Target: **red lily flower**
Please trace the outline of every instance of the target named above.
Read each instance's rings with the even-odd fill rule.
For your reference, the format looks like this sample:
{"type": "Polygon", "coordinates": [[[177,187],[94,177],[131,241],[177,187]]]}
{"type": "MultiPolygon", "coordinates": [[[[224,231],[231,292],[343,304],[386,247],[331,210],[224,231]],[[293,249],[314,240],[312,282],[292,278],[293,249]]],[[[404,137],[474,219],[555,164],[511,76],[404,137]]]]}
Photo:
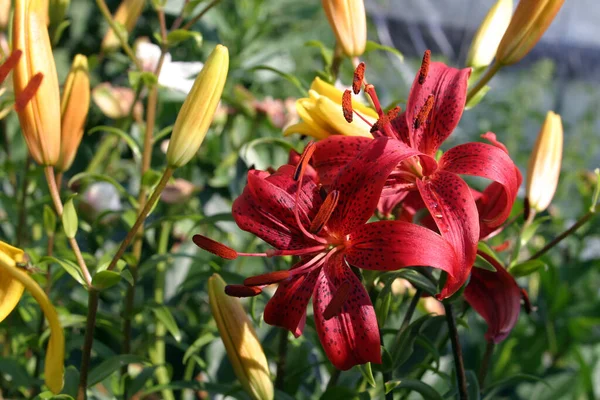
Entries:
{"type": "Polygon", "coordinates": [[[470,281],[464,292],[465,299],[484,319],[488,325],[488,329],[485,335],[486,340],[496,343],[503,341],[509,334],[514,327],[518,319],[520,311],[520,302],[523,294],[515,280],[497,260],[483,252],[478,253],[494,266],[498,271],[494,272],[478,268],[473,268],[470,281]]]}
{"type": "MultiPolygon", "coordinates": [[[[478,210],[470,189],[458,174],[480,176],[496,182],[501,196],[496,197],[496,206],[489,208],[483,217],[484,224],[492,229],[501,225],[507,218],[514,202],[520,181],[518,170],[506,152],[497,146],[483,143],[467,143],[447,150],[436,164],[434,157],[440,145],[455,129],[461,117],[465,105],[467,82],[471,70],[450,68],[442,63],[429,61],[429,52],[425,53],[421,69],[415,78],[407,103],[407,110],[398,116],[398,108],[386,114],[382,111],[373,86],[368,84],[363,88],[372,100],[380,116],[372,131],[375,141],[390,140],[402,144],[406,152],[413,155],[409,158],[403,158],[389,176],[382,194],[382,202],[393,196],[386,206],[388,210],[392,209],[395,201],[402,200],[406,192],[417,192],[433,218],[439,231],[453,246],[458,258],[459,267],[448,280],[439,298],[444,298],[453,294],[466,282],[475,259],[480,230],[478,210]]],[[[318,143],[312,163],[319,175],[321,183],[328,187],[342,167],[372,141],[368,138],[356,137],[332,136],[318,143]]],[[[355,94],[362,85],[361,68],[355,74],[355,94]]],[[[350,121],[353,115],[350,101],[345,101],[345,114],[350,121]]]]}
{"type": "Polygon", "coordinates": [[[456,256],[452,247],[444,238],[429,229],[402,221],[383,221],[367,223],[375,209],[387,177],[401,160],[416,155],[417,151],[407,151],[404,144],[398,141],[385,140],[370,142],[340,173],[326,194],[312,179],[306,179],[305,171],[315,146],[311,143],[307,146],[296,167],[288,164],[271,174],[261,171],[249,171],[248,183],[242,195],[235,200],[233,207],[234,218],[241,229],[251,232],[276,248],[265,253],[247,254],[238,252],[226,246],[199,235],[194,236],[194,241],[199,247],[225,258],[232,259],[238,256],[263,256],[296,255],[302,259],[289,270],[273,272],[245,279],[244,285],[232,285],[227,288],[228,294],[236,296],[251,296],[259,293],[264,285],[279,282],[279,287],[265,308],[264,318],[267,323],[289,329],[296,337],[301,334],[304,326],[307,304],[312,296],[317,333],[328,357],[337,368],[346,370],[355,365],[368,362],[381,363],[380,340],[375,313],[368,294],[350,266],[373,270],[392,270],[407,266],[431,266],[453,274],[456,269],[456,256]]]}

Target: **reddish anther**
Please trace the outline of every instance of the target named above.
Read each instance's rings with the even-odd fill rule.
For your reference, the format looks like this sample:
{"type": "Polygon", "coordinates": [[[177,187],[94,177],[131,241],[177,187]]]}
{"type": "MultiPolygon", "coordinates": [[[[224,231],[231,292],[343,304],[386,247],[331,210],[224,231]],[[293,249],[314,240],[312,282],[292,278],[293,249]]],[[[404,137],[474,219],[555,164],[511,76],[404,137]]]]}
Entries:
{"type": "Polygon", "coordinates": [[[298,181],[303,173],[315,150],[314,142],[309,142],[306,146],[304,151],[301,156],[294,173],[293,178],[296,181],[298,181]]]}
{"type": "Polygon", "coordinates": [[[430,61],[430,57],[431,53],[430,50],[426,50],[423,57],[421,67],[419,71],[418,84],[423,85],[427,77],[429,71],[430,61]]]}
{"type": "Polygon", "coordinates": [[[323,228],[329,220],[338,203],[339,197],[339,191],[335,190],[327,195],[316,216],[312,222],[309,231],[313,233],[319,233],[323,228]]]}
{"type": "Polygon", "coordinates": [[[414,121],[414,129],[418,129],[423,125],[430,113],[433,107],[434,101],[435,99],[433,95],[429,95],[425,103],[422,108],[421,108],[414,121]]]}
{"type": "Polygon", "coordinates": [[[344,281],[338,288],[330,302],[327,306],[323,313],[323,317],[325,320],[329,320],[335,316],[338,315],[349,296],[352,286],[349,281],[344,281]]]}
{"type": "Polygon", "coordinates": [[[401,108],[400,106],[396,106],[388,111],[386,115],[389,122],[390,121],[391,121],[397,117],[401,112],[401,108]]]}
{"type": "Polygon", "coordinates": [[[267,285],[280,282],[285,280],[290,277],[290,272],[287,270],[283,270],[281,271],[276,271],[255,276],[247,278],[243,281],[245,286],[258,286],[267,285]]]}
{"type": "Polygon", "coordinates": [[[235,297],[252,297],[260,294],[262,291],[260,288],[252,286],[238,285],[227,285],[225,288],[225,293],[230,296],[235,297]]]}
{"type": "Polygon", "coordinates": [[[26,86],[16,99],[15,104],[15,108],[17,112],[21,112],[25,108],[29,102],[35,95],[41,84],[43,79],[43,73],[38,73],[33,76],[26,86]]]}
{"type": "Polygon", "coordinates": [[[352,86],[354,94],[358,94],[363,84],[365,71],[365,66],[364,62],[360,62],[354,71],[353,84],[352,86]]]}
{"type": "Polygon", "coordinates": [[[193,242],[199,247],[205,250],[222,258],[230,260],[235,260],[238,256],[238,252],[231,248],[223,244],[201,235],[193,235],[193,242]]]}
{"type": "Polygon", "coordinates": [[[15,50],[4,62],[0,67],[0,84],[2,84],[10,72],[17,64],[22,54],[22,50],[15,50]]]}
{"type": "Polygon", "coordinates": [[[353,116],[352,97],[351,99],[352,94],[350,90],[348,89],[344,91],[342,98],[342,105],[343,113],[345,120],[350,124],[353,120],[353,116]]]}

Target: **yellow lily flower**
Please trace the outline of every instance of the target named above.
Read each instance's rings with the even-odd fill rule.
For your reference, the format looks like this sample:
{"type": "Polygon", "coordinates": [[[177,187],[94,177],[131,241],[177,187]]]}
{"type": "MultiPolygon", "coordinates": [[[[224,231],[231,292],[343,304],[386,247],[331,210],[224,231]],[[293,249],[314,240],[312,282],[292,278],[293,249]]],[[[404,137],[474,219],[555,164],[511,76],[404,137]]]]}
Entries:
{"type": "Polygon", "coordinates": [[[529,202],[531,209],[541,212],[547,208],[551,202],[557,187],[560,173],[562,157],[563,141],[563,128],[560,115],[553,112],[549,111],[536,141],[533,151],[529,160],[527,175],[526,196],[529,202]]]}
{"type": "Polygon", "coordinates": [[[490,65],[494,57],[499,44],[511,20],[513,7],[513,0],[499,0],[491,7],[474,36],[467,58],[466,66],[476,68],[486,67],[490,65]]]}
{"type": "MultiPolygon", "coordinates": [[[[343,93],[334,86],[317,77],[311,85],[309,92],[309,98],[301,98],[296,101],[296,108],[302,122],[287,127],[282,134],[286,136],[295,133],[306,135],[319,139],[324,139],[332,135],[361,136],[372,138],[370,131],[371,126],[356,116],[350,124],[344,117],[342,109],[342,99],[343,93]]],[[[353,110],[359,113],[373,125],[378,119],[377,113],[372,109],[353,99],[352,104],[353,110]]]]}
{"type": "Polygon", "coordinates": [[[208,291],[210,307],[225,347],[226,352],[240,383],[246,392],[255,400],[271,400],[275,397],[266,357],[251,322],[247,316],[238,298],[228,296],[225,292],[226,283],[218,274],[214,274],[208,281],[208,291]]]}
{"type": "Polygon", "coordinates": [[[46,23],[48,14],[47,9],[48,4],[42,0],[15,0],[13,31],[13,51],[22,50],[22,57],[13,70],[13,84],[15,95],[17,99],[17,110],[23,134],[32,157],[39,164],[47,166],[55,165],[58,161],[60,154],[60,96],[59,87],[55,64],[46,23]],[[32,94],[28,85],[32,80],[41,78],[42,79],[36,91],[32,94]],[[25,105],[19,106],[19,97],[29,100],[25,105]]]}
{"type": "Polygon", "coordinates": [[[4,320],[16,306],[24,290],[27,289],[39,304],[49,324],[50,334],[45,361],[45,383],[53,393],[58,394],[63,388],[65,341],[63,331],[59,321],[57,313],[46,294],[38,284],[23,270],[17,265],[24,262],[24,251],[0,241],[0,323],[4,320]]]}

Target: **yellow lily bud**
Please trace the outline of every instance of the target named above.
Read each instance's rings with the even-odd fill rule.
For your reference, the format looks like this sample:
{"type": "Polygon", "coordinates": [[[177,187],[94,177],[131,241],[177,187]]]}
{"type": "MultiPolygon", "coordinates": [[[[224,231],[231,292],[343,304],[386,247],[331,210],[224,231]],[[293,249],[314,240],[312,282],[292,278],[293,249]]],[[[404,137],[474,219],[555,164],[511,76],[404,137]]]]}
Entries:
{"type": "Polygon", "coordinates": [[[522,59],[536,44],[545,32],[564,3],[564,0],[521,0],[516,9],[509,25],[504,35],[496,53],[496,59],[499,64],[506,65],[514,64],[522,59]]]}
{"type": "Polygon", "coordinates": [[[238,299],[225,294],[226,283],[218,274],[214,274],[208,281],[208,287],[209,303],[228,356],[238,379],[245,391],[255,400],[272,400],[274,396],[274,391],[265,354],[250,321],[238,299]]]}
{"type": "Polygon", "coordinates": [[[42,165],[56,165],[60,155],[60,95],[57,74],[46,23],[47,15],[47,4],[42,0],[15,0],[14,20],[13,25],[13,50],[19,50],[23,52],[21,59],[13,71],[13,84],[16,99],[24,97],[31,98],[22,109],[17,109],[22,131],[31,155],[36,162],[42,165]],[[44,76],[39,87],[32,97],[25,89],[32,78],[40,73],[44,76]]]}
{"type": "Polygon", "coordinates": [[[10,14],[11,4],[11,0],[0,0],[0,30],[5,30],[8,25],[9,18],[10,14]]]}
{"type": "Polygon", "coordinates": [[[63,94],[61,100],[61,157],[57,167],[59,171],[65,171],[69,169],[73,162],[82,138],[90,102],[90,86],[87,57],[79,54],[74,57],[71,69],[66,79],[63,94]]]}
{"type": "Polygon", "coordinates": [[[528,165],[526,194],[531,208],[539,212],[545,210],[549,205],[553,197],[557,187],[561,166],[563,142],[563,128],[560,115],[553,112],[549,111],[537,139],[528,165]]]}
{"type": "MultiPolygon", "coordinates": [[[[370,131],[371,126],[356,116],[349,124],[344,117],[342,109],[342,99],[343,93],[334,86],[317,77],[313,82],[309,91],[309,98],[298,99],[296,103],[296,109],[302,121],[286,128],[283,133],[285,136],[295,133],[306,135],[319,139],[324,139],[332,135],[361,136],[372,138],[370,131]]],[[[378,115],[374,110],[353,99],[352,104],[353,110],[361,114],[365,119],[373,124],[377,121],[378,115]]]]}
{"type": "Polygon", "coordinates": [[[167,161],[169,166],[176,168],[186,164],[197,152],[205,137],[218,105],[223,91],[227,76],[229,64],[229,55],[227,47],[218,44],[207,60],[203,68],[197,77],[191,90],[184,102],[175,123],[167,152],[167,161]]]}
{"type": "Polygon", "coordinates": [[[322,4],[328,20],[335,35],[338,44],[346,55],[350,57],[361,56],[365,50],[367,38],[367,28],[365,8],[363,0],[322,0],[322,4]]]}
{"type": "Polygon", "coordinates": [[[467,58],[466,66],[475,68],[486,67],[491,64],[501,39],[509,24],[512,16],[513,4],[513,0],[498,0],[488,12],[474,36],[467,58]]]}
{"type": "MultiPolygon", "coordinates": [[[[113,17],[115,21],[123,26],[128,33],[131,33],[137,22],[143,10],[145,4],[145,0],[123,0],[119,6],[113,17]]],[[[101,49],[106,52],[114,51],[118,49],[121,45],[119,40],[112,29],[109,29],[104,38],[101,45],[101,49]]]]}
{"type": "Polygon", "coordinates": [[[38,284],[22,269],[17,265],[25,260],[23,251],[0,241],[0,323],[13,310],[22,295],[24,288],[28,290],[39,304],[48,321],[50,329],[50,334],[45,361],[45,383],[53,393],[59,394],[63,386],[64,366],[64,351],[65,343],[63,331],[59,321],[57,313],[47,296],[38,284]]]}

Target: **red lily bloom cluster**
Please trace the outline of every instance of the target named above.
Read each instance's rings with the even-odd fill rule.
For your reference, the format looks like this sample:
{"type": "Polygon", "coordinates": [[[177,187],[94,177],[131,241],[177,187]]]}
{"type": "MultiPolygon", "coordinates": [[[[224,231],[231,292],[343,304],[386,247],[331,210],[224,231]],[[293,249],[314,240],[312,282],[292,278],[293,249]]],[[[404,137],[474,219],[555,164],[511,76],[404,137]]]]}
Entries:
{"type": "MultiPolygon", "coordinates": [[[[437,268],[447,273],[446,283],[438,298],[443,299],[455,293],[468,280],[477,252],[477,244],[481,237],[493,234],[509,216],[522,177],[505,150],[492,133],[484,136],[493,144],[469,143],[447,150],[437,162],[434,154],[456,127],[463,112],[470,69],[457,70],[440,63],[430,62],[428,51],[412,86],[405,113],[396,108],[387,114],[380,107],[374,88],[363,81],[364,65],[357,67],[353,88],[357,94],[363,87],[378,111],[379,119],[372,129],[373,138],[336,136],[307,145],[302,155],[291,154],[289,163],[272,172],[252,170],[248,172],[248,183],[242,194],[233,204],[233,215],[239,227],[258,236],[275,248],[263,253],[241,253],[203,236],[194,235],[194,242],[201,248],[228,259],[244,256],[296,256],[300,259],[290,270],[273,272],[248,278],[240,285],[229,285],[226,290],[228,294],[241,297],[258,295],[267,284],[279,283],[278,289],[265,308],[264,318],[267,323],[288,329],[296,336],[301,335],[305,322],[307,305],[312,297],[317,332],[327,356],[337,368],[344,370],[365,362],[381,362],[379,330],[370,297],[351,267],[372,270],[393,270],[409,266],[421,266],[437,268]],[[458,174],[481,176],[493,181],[482,194],[471,190],[458,174]],[[378,207],[385,215],[401,209],[396,219],[368,223],[378,207]],[[421,226],[412,222],[415,212],[422,208],[429,210],[429,222],[421,226]]],[[[489,279],[499,279],[478,271],[473,274],[470,303],[489,323],[494,311],[486,304],[477,303],[477,291],[489,279]]],[[[498,326],[490,329],[490,340],[500,340],[516,321],[515,313],[510,311],[498,326]]],[[[352,109],[351,94],[348,90],[343,97],[344,116],[350,121],[356,113],[352,109]]],[[[515,304],[513,293],[517,283],[502,269],[511,289],[509,294],[511,311],[520,301],[520,292],[515,304]]]]}

